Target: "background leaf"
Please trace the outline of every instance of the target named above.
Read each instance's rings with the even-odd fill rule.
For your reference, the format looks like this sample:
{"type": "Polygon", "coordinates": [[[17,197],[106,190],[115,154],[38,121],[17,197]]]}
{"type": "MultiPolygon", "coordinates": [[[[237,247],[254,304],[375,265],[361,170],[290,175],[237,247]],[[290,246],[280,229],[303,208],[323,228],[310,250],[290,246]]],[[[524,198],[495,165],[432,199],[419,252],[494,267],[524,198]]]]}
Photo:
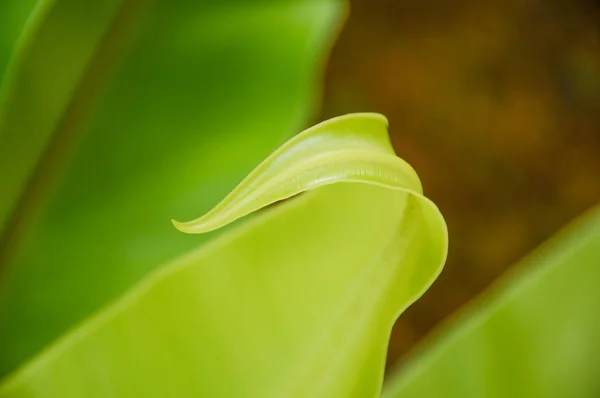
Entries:
{"type": "Polygon", "coordinates": [[[597,397],[600,392],[600,383],[597,370],[600,365],[600,312],[598,308],[600,293],[597,285],[600,278],[600,209],[597,208],[540,249],[500,284],[477,302],[442,333],[422,347],[421,353],[399,368],[386,387],[384,398],[443,397],[597,397]]]}
{"type": "Polygon", "coordinates": [[[158,265],[199,244],[202,238],[181,235],[170,226],[170,217],[187,217],[209,207],[302,122],[314,104],[313,83],[341,12],[338,1],[246,2],[112,0],[92,3],[81,0],[41,1],[46,13],[35,30],[22,33],[31,36],[21,49],[25,55],[5,93],[4,116],[0,131],[0,182],[3,186],[0,255],[6,274],[0,297],[0,374],[5,374],[89,314],[124,291],[158,265]]]}
{"type": "Polygon", "coordinates": [[[4,76],[7,67],[21,33],[37,2],[36,0],[24,0],[22,1],[5,1],[0,4],[0,77],[4,76]]]}
{"type": "MultiPolygon", "coordinates": [[[[0,397],[208,396],[215,397],[378,397],[390,330],[399,313],[416,300],[438,275],[447,254],[447,230],[438,208],[420,194],[420,184],[411,167],[394,156],[387,136],[385,119],[376,115],[352,115],[325,122],[291,140],[253,172],[239,187],[252,186],[246,197],[263,205],[290,194],[290,181],[295,181],[292,190],[318,189],[264,212],[245,224],[153,274],[126,297],[65,337],[0,386],[0,397]],[[267,186],[273,187],[267,194],[252,195],[267,186]]],[[[227,199],[237,217],[244,214],[243,202],[227,199]]],[[[228,214],[226,207],[218,207],[223,214],[228,214]]],[[[209,213],[220,221],[219,214],[209,213]]]]}

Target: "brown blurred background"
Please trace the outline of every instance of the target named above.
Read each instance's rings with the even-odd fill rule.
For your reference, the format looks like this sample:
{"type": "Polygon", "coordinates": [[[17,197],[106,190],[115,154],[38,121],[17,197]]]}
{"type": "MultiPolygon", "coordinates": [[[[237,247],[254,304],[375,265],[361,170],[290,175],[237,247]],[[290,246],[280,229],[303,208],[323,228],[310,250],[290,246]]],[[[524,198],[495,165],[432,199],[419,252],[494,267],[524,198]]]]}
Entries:
{"type": "Polygon", "coordinates": [[[333,52],[327,73],[324,105],[320,119],[355,111],[377,111],[389,117],[392,137],[397,153],[412,164],[421,176],[427,195],[437,203],[447,220],[450,232],[450,251],[445,271],[427,294],[403,315],[393,331],[388,365],[400,359],[438,323],[473,298],[509,267],[575,217],[600,201],[600,0],[457,0],[450,2],[439,0],[353,0],[350,16],[333,52]]]}

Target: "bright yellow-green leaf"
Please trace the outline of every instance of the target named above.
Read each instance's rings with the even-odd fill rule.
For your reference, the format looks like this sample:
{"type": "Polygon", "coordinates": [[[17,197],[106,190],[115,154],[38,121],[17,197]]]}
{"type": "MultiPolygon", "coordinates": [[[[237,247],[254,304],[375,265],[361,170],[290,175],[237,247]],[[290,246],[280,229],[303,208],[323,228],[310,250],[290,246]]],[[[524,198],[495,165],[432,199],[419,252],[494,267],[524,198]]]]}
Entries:
{"type": "Polygon", "coordinates": [[[192,233],[203,233],[222,227],[238,218],[274,202],[296,195],[300,192],[339,182],[362,182],[385,187],[410,191],[415,194],[422,194],[422,188],[416,173],[408,164],[395,155],[385,128],[387,121],[381,114],[358,114],[350,117],[341,117],[316,126],[307,130],[289,141],[258,166],[250,175],[219,204],[204,216],[194,221],[186,223],[174,222],[175,226],[182,231],[192,233]]]}
{"type": "Polygon", "coordinates": [[[600,207],[546,244],[485,295],[423,347],[417,355],[398,369],[390,378],[384,394],[385,398],[421,398],[425,397],[468,398],[542,397],[547,398],[594,398],[600,396],[600,288],[600,207]]]}
{"type": "Polygon", "coordinates": [[[117,302],[58,341],[0,385],[0,397],[207,397],[366,398],[379,396],[389,331],[398,315],[421,295],[441,271],[447,252],[447,228],[436,206],[422,195],[419,180],[411,167],[395,156],[388,139],[385,119],[377,114],[356,114],[333,119],[308,130],[289,141],[251,173],[220,205],[199,220],[177,225],[188,232],[211,230],[262,206],[305,190],[312,191],[270,208],[199,249],[159,270],[117,302]]]}
{"type": "Polygon", "coordinates": [[[291,134],[301,128],[314,103],[314,82],[341,16],[342,5],[336,0],[255,1],[155,0],[40,0],[34,5],[30,0],[2,0],[0,7],[0,68],[5,54],[13,53],[1,90],[0,115],[0,378],[43,348],[69,328],[120,295],[157,267],[197,246],[205,237],[181,235],[170,223],[171,217],[191,217],[210,208],[256,165],[291,134]]]}

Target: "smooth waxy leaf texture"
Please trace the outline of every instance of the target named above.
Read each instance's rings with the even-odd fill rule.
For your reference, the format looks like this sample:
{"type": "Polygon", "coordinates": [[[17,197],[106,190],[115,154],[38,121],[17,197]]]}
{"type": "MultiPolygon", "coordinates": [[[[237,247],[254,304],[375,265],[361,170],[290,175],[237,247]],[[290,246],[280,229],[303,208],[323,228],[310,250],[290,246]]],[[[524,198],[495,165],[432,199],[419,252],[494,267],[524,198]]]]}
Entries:
{"type": "Polygon", "coordinates": [[[453,323],[424,346],[420,353],[401,367],[386,387],[384,398],[438,397],[533,397],[556,398],[568,397],[589,398],[600,396],[600,380],[597,375],[600,364],[600,288],[600,208],[597,208],[546,244],[453,323]]]}
{"type": "Polygon", "coordinates": [[[381,128],[388,123],[383,116],[376,114],[358,114],[353,116],[338,118],[332,121],[315,126],[290,140],[263,162],[219,204],[201,218],[187,223],[173,222],[177,228],[187,233],[204,233],[221,227],[238,218],[274,202],[293,196],[303,191],[338,182],[360,182],[409,191],[416,194],[422,194],[422,187],[414,170],[405,162],[396,156],[390,144],[386,130],[381,128]]]}
{"type": "Polygon", "coordinates": [[[0,50],[0,57],[10,50],[13,55],[4,75],[0,114],[0,351],[0,376],[6,374],[85,317],[115,298],[163,263],[197,246],[205,238],[182,235],[168,222],[171,217],[190,217],[211,207],[247,173],[300,126],[314,103],[314,81],[341,15],[339,1],[267,1],[123,0],[42,0],[36,3],[20,0],[9,0],[0,5],[0,22],[17,14],[24,17],[0,28],[7,42],[0,50]]]}
{"type": "Polygon", "coordinates": [[[377,397],[380,391],[388,336],[396,317],[422,294],[441,271],[447,252],[447,228],[437,208],[421,194],[420,182],[411,167],[395,156],[388,139],[385,119],[380,115],[362,114],[335,118],[308,130],[289,141],[254,170],[224,201],[198,220],[176,225],[189,233],[215,229],[255,209],[306,190],[310,192],[262,212],[252,220],[221,235],[198,251],[177,260],[153,274],[125,297],[60,340],[0,385],[0,397],[208,396],[213,397],[377,397]]]}

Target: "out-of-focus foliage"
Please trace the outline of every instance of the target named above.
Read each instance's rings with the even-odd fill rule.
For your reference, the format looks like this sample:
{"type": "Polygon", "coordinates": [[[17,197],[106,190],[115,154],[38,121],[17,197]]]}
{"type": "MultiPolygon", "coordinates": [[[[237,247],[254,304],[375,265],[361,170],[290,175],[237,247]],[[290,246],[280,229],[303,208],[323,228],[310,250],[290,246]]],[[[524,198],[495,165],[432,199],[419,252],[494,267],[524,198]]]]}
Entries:
{"type": "Polygon", "coordinates": [[[309,194],[263,213],[250,222],[160,270],[116,304],[65,337],[0,386],[0,397],[221,397],[374,398],[379,395],[384,368],[387,342],[394,320],[429,287],[442,268],[447,252],[447,229],[444,221],[436,206],[422,195],[421,183],[411,166],[395,156],[387,135],[387,121],[378,114],[344,116],[323,123],[293,138],[255,169],[228,197],[202,218],[176,226],[189,232],[204,232],[218,228],[254,210],[309,189],[309,194]]]}
{"type": "Polygon", "coordinates": [[[19,37],[29,17],[37,2],[36,0],[23,0],[21,1],[3,1],[0,5],[0,80],[4,74],[5,70],[9,63],[9,60],[14,52],[19,37]]]}
{"type": "Polygon", "coordinates": [[[390,135],[395,148],[419,172],[428,196],[439,206],[448,222],[452,244],[445,270],[429,292],[404,314],[394,330],[390,347],[390,362],[405,354],[442,319],[468,302],[508,268],[574,218],[600,201],[600,3],[595,0],[425,0],[421,1],[351,0],[352,13],[333,51],[327,75],[323,117],[358,111],[377,111],[385,114],[391,122],[390,135]]]}
{"type": "Polygon", "coordinates": [[[71,0],[43,0],[38,2],[10,0],[0,4],[0,70],[4,70],[0,123],[0,376],[6,373],[78,322],[120,294],[159,265],[199,244],[202,238],[186,236],[173,230],[170,217],[189,217],[209,208],[292,131],[299,128],[314,103],[313,83],[340,17],[341,5],[336,1],[269,1],[71,0]]]}
{"type": "Polygon", "coordinates": [[[597,375],[600,364],[600,288],[600,207],[546,244],[531,256],[497,286],[471,306],[470,310],[458,318],[446,331],[427,343],[421,352],[398,369],[386,388],[385,398],[448,397],[474,398],[529,397],[560,398],[566,397],[591,398],[600,396],[600,380],[597,375]]]}

